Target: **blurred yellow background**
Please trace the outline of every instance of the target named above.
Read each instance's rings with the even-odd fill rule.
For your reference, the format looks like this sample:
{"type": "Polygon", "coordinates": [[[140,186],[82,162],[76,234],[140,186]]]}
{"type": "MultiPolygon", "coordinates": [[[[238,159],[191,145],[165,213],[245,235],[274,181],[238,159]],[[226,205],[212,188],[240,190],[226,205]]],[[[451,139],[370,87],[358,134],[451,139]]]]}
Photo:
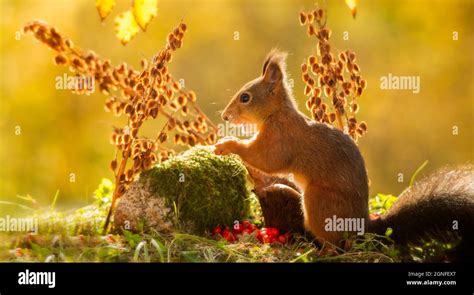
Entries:
{"type": "MultiPolygon", "coordinates": [[[[306,56],[315,51],[314,42],[306,36],[306,29],[298,24],[298,12],[313,8],[314,1],[280,0],[224,1],[213,0],[193,1],[159,0],[158,15],[150,24],[146,33],[141,32],[125,47],[114,36],[113,17],[130,7],[130,1],[120,1],[108,18],[102,24],[95,7],[95,1],[80,0],[71,1],[47,0],[2,1],[0,7],[1,15],[0,186],[0,200],[16,202],[16,195],[30,194],[44,204],[49,204],[58,189],[60,207],[80,206],[90,202],[90,196],[102,177],[112,177],[108,165],[116,150],[108,142],[113,125],[122,126],[124,122],[103,111],[105,96],[99,93],[88,96],[75,95],[66,90],[55,90],[55,78],[69,72],[66,68],[53,65],[53,52],[29,36],[14,38],[25,22],[35,19],[45,20],[84,49],[92,49],[102,57],[109,57],[115,65],[124,61],[137,69],[143,57],[150,58],[163,46],[168,32],[183,19],[189,25],[183,47],[175,53],[170,69],[177,79],[184,79],[186,88],[196,90],[201,108],[217,123],[221,122],[217,112],[223,109],[231,95],[244,83],[260,74],[263,59],[271,48],[276,46],[289,52],[288,65],[289,74],[295,81],[294,92],[301,109],[308,113],[304,108],[303,84],[300,78],[300,66],[306,56]],[[233,40],[237,31],[240,40],[233,40]],[[72,172],[76,182],[70,182],[72,172]]],[[[440,1],[410,0],[397,1],[359,0],[357,18],[353,19],[343,0],[320,1],[329,9],[328,25],[333,31],[331,39],[332,48],[340,50],[350,49],[356,52],[362,75],[368,80],[368,88],[360,100],[361,108],[358,118],[368,122],[369,132],[359,144],[366,161],[371,183],[371,196],[378,192],[398,194],[408,185],[411,175],[425,160],[429,160],[425,174],[443,166],[473,162],[473,95],[474,39],[473,0],[440,1]],[[421,92],[415,95],[409,90],[380,90],[380,77],[390,74],[404,76],[421,76],[421,92]],[[349,32],[349,40],[343,40],[344,31],[349,32]],[[453,31],[458,32],[459,40],[453,40],[453,31]],[[458,127],[459,135],[453,135],[453,126],[458,127]],[[399,172],[405,176],[403,182],[399,182],[399,172]]],[[[146,127],[150,135],[156,134],[159,124],[146,127]]],[[[0,210],[11,210],[9,206],[1,206],[0,210]]]]}

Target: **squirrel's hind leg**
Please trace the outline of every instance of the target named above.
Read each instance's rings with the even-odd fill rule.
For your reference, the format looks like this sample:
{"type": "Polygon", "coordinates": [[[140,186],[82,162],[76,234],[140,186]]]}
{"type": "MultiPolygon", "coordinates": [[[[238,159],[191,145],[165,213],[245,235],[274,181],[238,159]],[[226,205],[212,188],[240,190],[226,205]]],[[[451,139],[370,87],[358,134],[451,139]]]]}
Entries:
{"type": "Polygon", "coordinates": [[[310,231],[317,239],[321,243],[328,242],[337,246],[338,246],[343,237],[343,233],[336,231],[326,231],[325,226],[325,222],[326,218],[330,218],[334,215],[338,215],[335,209],[337,205],[336,203],[341,198],[337,193],[328,188],[325,188],[309,184],[305,191],[303,199],[304,225],[306,229],[310,231]]]}
{"type": "Polygon", "coordinates": [[[260,202],[266,226],[269,227],[275,227],[286,231],[304,233],[303,216],[301,205],[301,201],[302,195],[297,191],[291,187],[280,183],[276,183],[259,190],[257,194],[260,202]]]}

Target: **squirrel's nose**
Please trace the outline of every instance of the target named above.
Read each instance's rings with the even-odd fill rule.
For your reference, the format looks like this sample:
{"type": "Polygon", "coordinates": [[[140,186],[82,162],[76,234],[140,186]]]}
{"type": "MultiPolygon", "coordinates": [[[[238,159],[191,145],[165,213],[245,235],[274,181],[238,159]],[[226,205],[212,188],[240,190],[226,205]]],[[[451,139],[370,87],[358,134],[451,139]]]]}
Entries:
{"type": "Polygon", "coordinates": [[[228,121],[229,117],[227,114],[222,114],[222,118],[224,121],[228,121]]]}

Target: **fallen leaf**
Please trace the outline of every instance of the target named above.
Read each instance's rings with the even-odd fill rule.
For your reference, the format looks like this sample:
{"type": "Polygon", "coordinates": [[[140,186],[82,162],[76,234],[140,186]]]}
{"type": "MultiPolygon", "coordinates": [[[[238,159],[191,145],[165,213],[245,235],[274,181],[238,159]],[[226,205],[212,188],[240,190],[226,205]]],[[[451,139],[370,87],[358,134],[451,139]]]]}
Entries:
{"type": "Polygon", "coordinates": [[[145,31],[147,26],[152,19],[157,15],[157,0],[134,0],[133,3],[132,10],[135,20],[143,31],[145,31]]]}
{"type": "Polygon", "coordinates": [[[116,35],[123,45],[125,45],[139,32],[140,28],[135,19],[132,12],[129,10],[123,13],[122,13],[115,18],[115,25],[116,35]]]}
{"type": "Polygon", "coordinates": [[[356,16],[356,12],[357,0],[345,0],[345,2],[351,11],[353,18],[357,17],[356,16]]]}
{"type": "Polygon", "coordinates": [[[102,21],[107,17],[115,6],[116,2],[115,0],[96,0],[96,7],[100,16],[102,21]]]}

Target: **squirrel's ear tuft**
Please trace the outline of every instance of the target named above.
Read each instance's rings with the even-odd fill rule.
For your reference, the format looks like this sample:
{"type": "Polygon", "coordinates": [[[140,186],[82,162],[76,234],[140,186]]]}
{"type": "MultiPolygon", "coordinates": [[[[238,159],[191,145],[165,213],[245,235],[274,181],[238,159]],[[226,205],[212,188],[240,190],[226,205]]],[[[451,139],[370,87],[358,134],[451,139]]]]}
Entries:
{"type": "Polygon", "coordinates": [[[287,53],[274,48],[268,55],[264,64],[262,74],[264,81],[274,83],[283,81],[286,73],[286,61],[287,53]]]}

